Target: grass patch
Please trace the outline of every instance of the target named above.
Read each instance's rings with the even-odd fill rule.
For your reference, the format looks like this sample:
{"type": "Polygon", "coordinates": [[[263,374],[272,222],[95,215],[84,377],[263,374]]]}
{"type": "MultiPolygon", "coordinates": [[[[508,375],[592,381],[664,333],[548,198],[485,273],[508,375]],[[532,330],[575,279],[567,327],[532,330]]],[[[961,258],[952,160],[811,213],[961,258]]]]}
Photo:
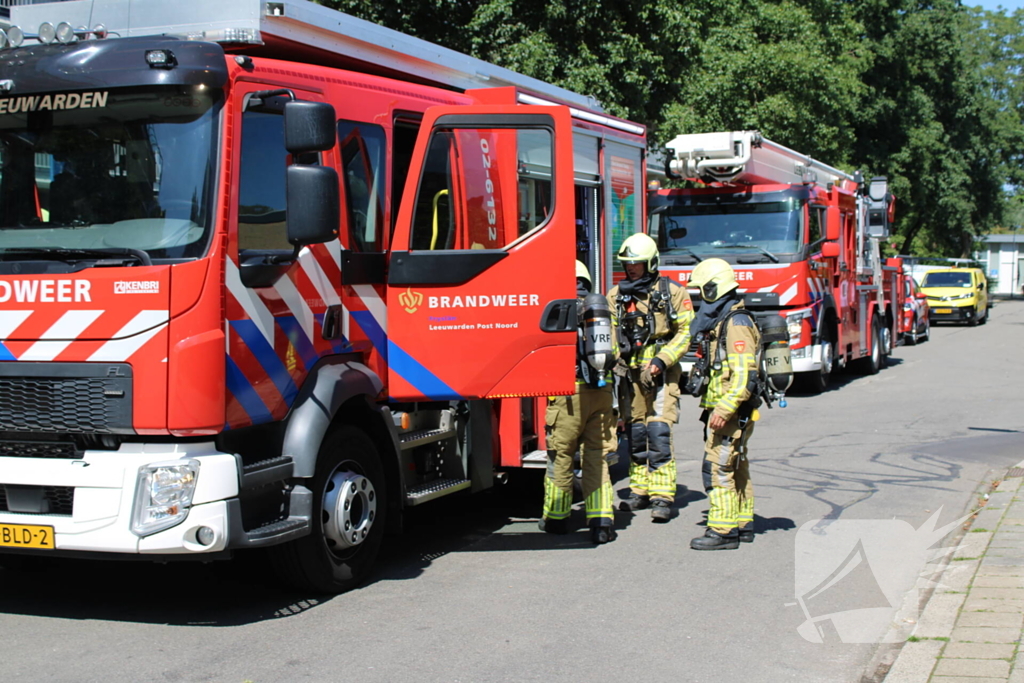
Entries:
{"type": "Polygon", "coordinates": [[[927,637],[911,636],[907,638],[907,642],[920,642],[929,640],[936,641],[949,642],[950,638],[948,637],[927,637]]]}
{"type": "Polygon", "coordinates": [[[955,561],[973,561],[979,559],[978,557],[956,557],[952,559],[955,561]]]}
{"type": "Polygon", "coordinates": [[[988,529],[984,528],[976,528],[971,530],[971,533],[985,533],[989,531],[988,529]]]}

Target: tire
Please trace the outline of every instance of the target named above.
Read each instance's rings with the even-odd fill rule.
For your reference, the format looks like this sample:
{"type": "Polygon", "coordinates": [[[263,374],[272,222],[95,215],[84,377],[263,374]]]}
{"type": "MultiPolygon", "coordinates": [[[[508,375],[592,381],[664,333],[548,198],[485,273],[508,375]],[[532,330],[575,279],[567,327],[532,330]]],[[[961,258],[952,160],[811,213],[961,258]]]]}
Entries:
{"type": "Polygon", "coordinates": [[[857,366],[858,371],[866,375],[874,375],[878,373],[882,366],[881,331],[878,316],[873,319],[871,331],[871,353],[867,358],[858,359],[857,366]]]}
{"type": "Polygon", "coordinates": [[[822,352],[822,368],[817,372],[813,372],[803,373],[805,380],[805,385],[810,393],[817,394],[823,393],[829,386],[834,368],[834,348],[831,339],[826,338],[821,340],[822,352]]]}
{"type": "Polygon", "coordinates": [[[341,425],[331,430],[320,448],[315,476],[312,481],[314,519],[311,535],[270,549],[275,570],[284,581],[299,589],[331,594],[341,593],[357,586],[368,576],[378,553],[384,535],[387,505],[387,492],[384,470],[373,442],[365,432],[351,425],[341,425]]]}
{"type": "Polygon", "coordinates": [[[888,357],[891,356],[893,349],[893,339],[891,329],[887,323],[885,327],[880,328],[880,341],[881,363],[884,366],[887,362],[888,357]]]}
{"type": "Polygon", "coordinates": [[[930,341],[930,318],[925,320],[924,326],[918,338],[919,342],[924,341],[930,341]]]}
{"type": "Polygon", "coordinates": [[[905,335],[905,343],[909,345],[917,345],[919,338],[919,322],[916,314],[912,320],[912,324],[910,328],[910,332],[905,335]]]}
{"type": "Polygon", "coordinates": [[[982,310],[983,315],[978,320],[978,325],[983,325],[988,322],[989,310],[986,306],[982,310]]]}

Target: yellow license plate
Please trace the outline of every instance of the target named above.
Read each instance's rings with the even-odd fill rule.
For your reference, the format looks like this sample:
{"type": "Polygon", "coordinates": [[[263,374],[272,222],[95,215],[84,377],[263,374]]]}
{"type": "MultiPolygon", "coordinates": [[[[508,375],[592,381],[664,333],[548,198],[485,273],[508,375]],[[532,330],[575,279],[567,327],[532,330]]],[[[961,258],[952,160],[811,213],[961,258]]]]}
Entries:
{"type": "Polygon", "coordinates": [[[936,308],[935,310],[934,308],[934,313],[939,314],[951,314],[953,309],[949,308],[936,308]]]}
{"type": "Polygon", "coordinates": [[[22,525],[6,524],[0,523],[0,546],[5,547],[23,548],[54,549],[54,532],[53,527],[49,526],[22,525]]]}

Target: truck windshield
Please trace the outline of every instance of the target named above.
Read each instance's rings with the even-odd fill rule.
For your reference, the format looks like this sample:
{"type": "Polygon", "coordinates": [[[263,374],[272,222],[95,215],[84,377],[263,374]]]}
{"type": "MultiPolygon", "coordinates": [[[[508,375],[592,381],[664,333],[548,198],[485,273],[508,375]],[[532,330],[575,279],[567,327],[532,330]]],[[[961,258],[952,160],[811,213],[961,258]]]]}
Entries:
{"type": "Polygon", "coordinates": [[[220,109],[220,92],[179,87],[155,89],[126,89],[95,92],[22,96],[7,107],[17,113],[0,113],[0,257],[39,259],[41,254],[92,253],[135,251],[146,252],[151,259],[185,259],[199,257],[205,252],[211,226],[217,117],[220,109]]]}
{"type": "Polygon", "coordinates": [[[730,261],[750,263],[787,260],[800,251],[802,246],[803,202],[795,198],[787,198],[779,201],[669,204],[663,211],[651,211],[651,232],[658,240],[662,255],[671,263],[673,255],[678,255],[681,260],[699,260],[711,257],[725,258],[730,261]]]}

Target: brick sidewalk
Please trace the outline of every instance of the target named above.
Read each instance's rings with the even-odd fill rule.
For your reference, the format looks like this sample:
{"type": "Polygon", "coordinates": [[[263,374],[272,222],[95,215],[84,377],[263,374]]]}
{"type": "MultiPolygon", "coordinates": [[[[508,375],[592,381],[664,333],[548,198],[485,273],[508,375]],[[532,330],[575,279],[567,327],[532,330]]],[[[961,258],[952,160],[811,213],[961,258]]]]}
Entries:
{"type": "Polygon", "coordinates": [[[885,678],[885,683],[1024,683],[1024,648],[1019,647],[1024,627],[1024,484],[1022,463],[1011,471],[995,490],[972,523],[970,531],[964,537],[923,612],[914,634],[903,647],[885,678]]]}

